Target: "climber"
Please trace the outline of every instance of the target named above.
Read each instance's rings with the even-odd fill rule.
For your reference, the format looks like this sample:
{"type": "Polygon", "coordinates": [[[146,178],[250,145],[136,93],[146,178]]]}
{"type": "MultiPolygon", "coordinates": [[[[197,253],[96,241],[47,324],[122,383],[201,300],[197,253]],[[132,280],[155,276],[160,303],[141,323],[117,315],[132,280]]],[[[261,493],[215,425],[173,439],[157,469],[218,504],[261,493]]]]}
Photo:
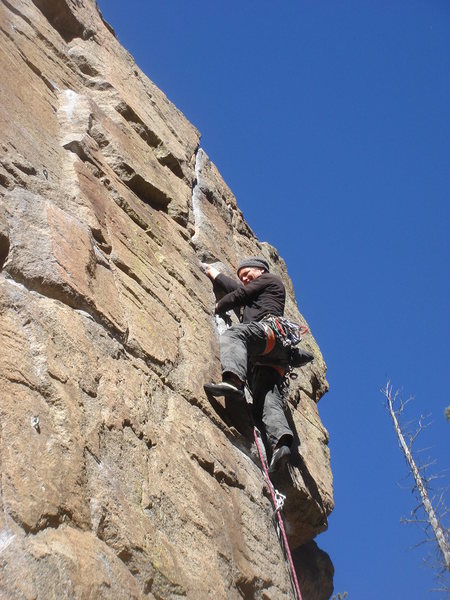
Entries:
{"type": "Polygon", "coordinates": [[[263,424],[271,455],[269,472],[273,473],[283,468],[290,456],[293,434],[285,416],[282,389],[283,377],[289,363],[289,351],[270,331],[264,319],[270,316],[283,317],[285,302],[285,288],[280,278],[269,272],[269,266],[265,258],[251,257],[240,263],[237,272],[240,284],[210,265],[204,265],[205,274],[213,281],[214,289],[226,294],[216,303],[215,310],[216,314],[222,314],[231,309],[243,307],[241,323],[228,328],[220,337],[220,350],[222,370],[222,382],[216,384],[210,383],[204,385],[205,393],[215,396],[225,396],[234,399],[244,398],[244,386],[246,381],[253,397],[253,410],[255,418],[263,424]]]}

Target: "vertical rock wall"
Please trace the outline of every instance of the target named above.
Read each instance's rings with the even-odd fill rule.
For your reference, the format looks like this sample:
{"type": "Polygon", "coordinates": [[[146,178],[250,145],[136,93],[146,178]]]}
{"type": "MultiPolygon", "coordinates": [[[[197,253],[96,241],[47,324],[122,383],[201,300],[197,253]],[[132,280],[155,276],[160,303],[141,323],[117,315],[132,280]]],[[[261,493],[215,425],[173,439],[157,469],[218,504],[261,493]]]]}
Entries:
{"type": "MultiPolygon", "coordinates": [[[[199,260],[224,263],[233,269],[247,254],[264,254],[289,289],[287,314],[302,323],[284,262],[274,248],[257,240],[238,209],[235,198],[200,146],[200,134],[141,71],[102,19],[93,0],[0,0],[0,409],[1,427],[0,598],[133,598],[166,599],[239,598],[284,599],[293,597],[289,575],[271,520],[271,508],[246,419],[211,406],[201,389],[205,380],[220,374],[211,285],[201,270],[199,260]]],[[[317,356],[313,364],[304,368],[289,396],[290,417],[298,437],[287,486],[286,525],[308,600],[330,597],[332,566],[310,540],[325,527],[333,506],[327,435],[315,405],[327,388],[324,363],[312,335],[304,343],[317,356]]]]}

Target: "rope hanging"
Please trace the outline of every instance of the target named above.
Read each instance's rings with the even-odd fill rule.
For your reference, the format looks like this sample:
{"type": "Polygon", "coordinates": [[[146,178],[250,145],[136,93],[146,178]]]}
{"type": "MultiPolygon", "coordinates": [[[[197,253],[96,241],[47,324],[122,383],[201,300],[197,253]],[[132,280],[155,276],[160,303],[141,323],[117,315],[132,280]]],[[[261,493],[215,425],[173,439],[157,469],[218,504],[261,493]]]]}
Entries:
{"type": "Polygon", "coordinates": [[[285,496],[281,494],[274,488],[269,475],[266,462],[263,455],[260,444],[260,439],[258,434],[258,430],[254,423],[252,414],[251,417],[255,442],[266,481],[268,485],[274,508],[274,515],[278,522],[278,534],[283,543],[284,550],[288,560],[290,568],[292,582],[295,594],[297,600],[302,600],[300,589],[287,537],[281,512],[285,500],[285,496]]]}

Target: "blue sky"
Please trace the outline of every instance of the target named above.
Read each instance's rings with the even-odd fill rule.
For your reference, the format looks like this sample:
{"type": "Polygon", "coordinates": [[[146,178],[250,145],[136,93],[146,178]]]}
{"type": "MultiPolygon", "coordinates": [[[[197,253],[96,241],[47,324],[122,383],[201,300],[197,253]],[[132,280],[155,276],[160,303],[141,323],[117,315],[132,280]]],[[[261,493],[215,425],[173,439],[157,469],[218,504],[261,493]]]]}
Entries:
{"type": "Polygon", "coordinates": [[[450,404],[448,369],[450,323],[448,313],[449,302],[450,82],[450,3],[436,0],[259,1],[169,0],[165,2],[99,0],[99,7],[137,63],[202,133],[202,145],[232,189],[249,224],[261,240],[271,242],[286,260],[299,303],[327,361],[330,390],[318,407],[330,435],[336,507],[329,520],[329,531],[316,540],[335,563],[335,592],[349,591],[349,600],[420,600],[433,596],[433,572],[422,564],[425,548],[410,549],[423,538],[420,528],[399,523],[415,505],[406,477],[407,471],[379,391],[389,377],[405,398],[415,395],[408,414],[412,418],[430,412],[432,423],[417,446],[438,461],[435,472],[449,468],[450,424],[444,417],[444,407],[450,404]]]}

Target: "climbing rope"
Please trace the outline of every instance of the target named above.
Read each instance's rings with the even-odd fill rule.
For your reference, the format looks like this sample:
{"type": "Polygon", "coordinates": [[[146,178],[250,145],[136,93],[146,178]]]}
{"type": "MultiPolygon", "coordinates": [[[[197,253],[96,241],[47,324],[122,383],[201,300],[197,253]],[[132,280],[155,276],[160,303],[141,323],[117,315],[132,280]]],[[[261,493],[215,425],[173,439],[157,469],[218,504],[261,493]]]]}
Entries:
{"type": "Polygon", "coordinates": [[[266,461],[262,452],[260,442],[259,431],[255,425],[253,420],[253,416],[251,415],[255,443],[257,448],[264,475],[270,492],[274,509],[273,517],[276,517],[277,531],[279,537],[281,537],[283,548],[289,564],[292,583],[295,595],[297,600],[302,600],[300,589],[294,565],[290,548],[287,537],[281,512],[286,497],[275,489],[270,479],[266,461]]]}

